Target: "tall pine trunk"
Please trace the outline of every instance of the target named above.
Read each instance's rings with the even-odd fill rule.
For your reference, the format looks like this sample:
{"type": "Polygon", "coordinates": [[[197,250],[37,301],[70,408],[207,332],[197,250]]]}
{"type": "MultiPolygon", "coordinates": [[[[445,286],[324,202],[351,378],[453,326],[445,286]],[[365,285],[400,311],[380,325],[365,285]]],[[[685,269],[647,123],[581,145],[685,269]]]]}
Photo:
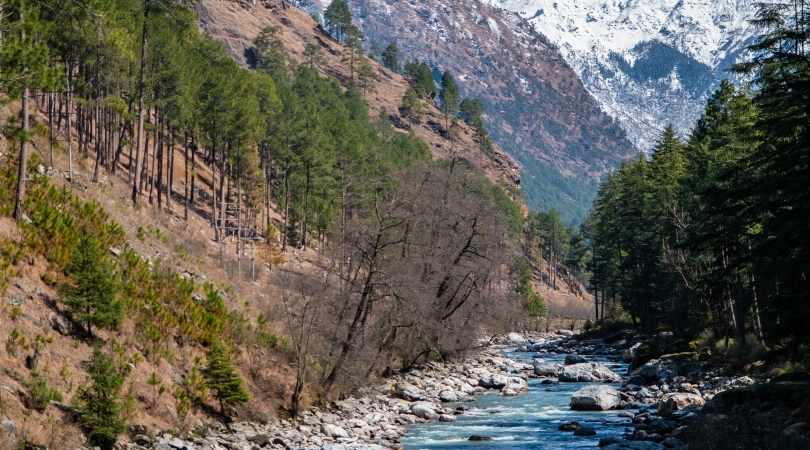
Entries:
{"type": "Polygon", "coordinates": [[[23,87],[22,96],[22,107],[21,111],[22,117],[22,135],[20,139],[20,144],[17,185],[16,190],[14,216],[15,220],[21,221],[23,213],[23,202],[25,195],[27,171],[27,145],[29,126],[29,116],[28,112],[29,94],[29,89],[27,85],[23,87]]]}

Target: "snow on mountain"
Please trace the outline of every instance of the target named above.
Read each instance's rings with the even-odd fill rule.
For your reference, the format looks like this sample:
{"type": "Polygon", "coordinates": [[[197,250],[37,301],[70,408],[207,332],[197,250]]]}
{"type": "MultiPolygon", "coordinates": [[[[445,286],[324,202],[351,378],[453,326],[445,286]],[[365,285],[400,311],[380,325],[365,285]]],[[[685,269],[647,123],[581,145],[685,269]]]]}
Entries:
{"type": "Polygon", "coordinates": [[[756,0],[487,0],[493,5],[518,14],[530,21],[537,30],[559,46],[563,56],[579,75],[588,90],[608,113],[618,120],[639,149],[648,150],[663,127],[670,122],[684,133],[688,132],[701,112],[706,98],[722,78],[734,78],[728,71],[756,32],[748,22],[754,16],[756,0]]]}

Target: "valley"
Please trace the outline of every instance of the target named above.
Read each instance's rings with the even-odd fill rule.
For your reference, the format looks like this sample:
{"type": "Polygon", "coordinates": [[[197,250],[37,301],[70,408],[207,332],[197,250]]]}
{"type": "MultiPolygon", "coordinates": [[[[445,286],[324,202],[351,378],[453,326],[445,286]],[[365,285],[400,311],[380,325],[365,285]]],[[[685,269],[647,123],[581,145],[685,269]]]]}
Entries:
{"type": "Polygon", "coordinates": [[[745,0],[683,1],[407,0],[164,0],[112,1],[6,0],[0,11],[0,450],[188,450],[466,448],[656,450],[794,450],[810,446],[810,382],[808,194],[809,158],[810,3],[752,4],[745,0]]]}

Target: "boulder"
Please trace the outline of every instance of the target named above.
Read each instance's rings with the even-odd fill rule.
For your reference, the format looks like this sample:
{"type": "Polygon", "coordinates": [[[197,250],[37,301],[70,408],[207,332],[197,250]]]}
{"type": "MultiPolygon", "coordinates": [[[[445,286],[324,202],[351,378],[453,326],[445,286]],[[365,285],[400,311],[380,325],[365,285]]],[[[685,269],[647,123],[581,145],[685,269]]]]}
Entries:
{"type": "Polygon", "coordinates": [[[572,422],[568,422],[560,425],[558,428],[559,431],[570,432],[576,431],[577,430],[581,428],[581,424],[579,422],[573,421],[572,422]]]}
{"type": "Polygon", "coordinates": [[[327,423],[323,423],[321,426],[321,430],[324,435],[334,438],[348,438],[349,434],[346,430],[336,425],[327,423]]]}
{"type": "Polygon", "coordinates": [[[533,362],[533,370],[535,375],[541,377],[558,377],[564,368],[559,364],[546,362],[544,361],[538,360],[533,362]]]}
{"type": "Polygon", "coordinates": [[[487,389],[501,389],[506,386],[509,382],[509,378],[507,376],[499,374],[487,374],[478,379],[478,384],[487,389]]]}
{"type": "Polygon", "coordinates": [[[439,415],[435,409],[435,405],[429,402],[421,401],[412,403],[410,409],[410,413],[414,415],[423,419],[429,420],[433,420],[438,419],[439,415]]]}
{"type": "Polygon", "coordinates": [[[671,393],[665,395],[659,400],[657,408],[658,414],[664,417],[669,417],[675,412],[691,406],[701,407],[705,405],[705,401],[701,395],[690,393],[671,393]]]}
{"type": "Polygon", "coordinates": [[[602,364],[596,363],[581,363],[564,366],[558,376],[559,381],[564,382],[588,382],[592,383],[599,382],[604,382],[611,383],[621,381],[622,377],[602,364]]]}
{"type": "Polygon", "coordinates": [[[442,422],[455,422],[456,420],[455,416],[447,414],[443,414],[439,416],[439,421],[442,422]]]}
{"type": "Polygon", "coordinates": [[[473,435],[468,438],[469,441],[479,442],[484,441],[491,441],[494,439],[493,438],[489,436],[473,435]]]}
{"type": "Polygon", "coordinates": [[[642,345],[641,343],[636,343],[630,347],[625,350],[622,354],[622,358],[625,363],[630,363],[637,357],[638,351],[642,345]]]}
{"type": "Polygon", "coordinates": [[[439,399],[443,402],[456,402],[459,400],[458,396],[456,392],[451,390],[442,390],[439,394],[439,399]]]}
{"type": "Polygon", "coordinates": [[[566,355],[564,362],[565,365],[571,365],[583,363],[588,363],[587,359],[580,355],[574,354],[568,354],[570,355],[566,355]]]}
{"type": "Polygon", "coordinates": [[[3,419],[0,423],[0,429],[7,435],[12,436],[16,435],[17,427],[15,422],[9,419],[3,419]]]}
{"type": "Polygon", "coordinates": [[[574,331],[565,329],[561,329],[556,331],[556,334],[563,336],[572,336],[575,334],[574,331]]]}
{"type": "Polygon", "coordinates": [[[619,405],[620,401],[619,392],[613,387],[601,385],[589,386],[576,391],[572,396],[570,403],[571,410],[609,410],[619,405]]]}
{"type": "Polygon", "coordinates": [[[517,345],[525,344],[526,343],[526,339],[521,335],[513,332],[514,333],[509,333],[507,336],[508,341],[512,344],[517,345]]]}
{"type": "Polygon", "coordinates": [[[408,383],[397,383],[395,386],[395,395],[400,398],[405,400],[412,401],[420,401],[425,399],[424,395],[420,391],[420,390],[413,385],[408,383]]]}

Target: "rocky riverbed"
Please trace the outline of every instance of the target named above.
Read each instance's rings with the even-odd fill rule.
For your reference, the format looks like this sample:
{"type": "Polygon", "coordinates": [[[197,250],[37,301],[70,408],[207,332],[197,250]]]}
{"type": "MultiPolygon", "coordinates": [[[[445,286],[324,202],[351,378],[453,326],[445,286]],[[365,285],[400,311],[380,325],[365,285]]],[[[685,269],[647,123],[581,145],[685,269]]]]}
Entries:
{"type": "MultiPolygon", "coordinates": [[[[496,340],[485,348],[460,361],[429,364],[405,374],[393,377],[382,384],[363,390],[354,397],[337,402],[329,409],[308,411],[296,420],[279,420],[264,424],[252,423],[235,423],[211,428],[199,436],[184,439],[165,433],[156,437],[139,435],[123,447],[129,450],[180,450],[303,449],[374,449],[401,448],[403,438],[410,429],[425,427],[427,423],[451,423],[462,418],[458,428],[463,430],[465,412],[479,394],[487,393],[490,404],[494,395],[508,399],[528,392],[530,378],[533,386],[578,384],[583,387],[565,395],[570,397],[566,406],[572,411],[592,411],[621,410],[614,425],[623,427],[622,431],[600,434],[601,430],[575,421],[564,423],[553,432],[588,436],[608,450],[634,449],[647,450],[683,447],[682,437],[689,422],[706,402],[718,393],[731,388],[754,384],[749,377],[724,377],[707,369],[685,354],[667,355],[640,364],[628,373],[618,373],[600,361],[625,359],[626,364],[637,359],[638,343],[625,339],[609,344],[598,340],[580,340],[565,330],[555,333],[524,336],[514,333],[496,340]],[[517,352],[521,357],[509,357],[517,352]]],[[[490,436],[477,434],[472,428],[464,440],[477,441],[494,439],[490,436]]]]}

